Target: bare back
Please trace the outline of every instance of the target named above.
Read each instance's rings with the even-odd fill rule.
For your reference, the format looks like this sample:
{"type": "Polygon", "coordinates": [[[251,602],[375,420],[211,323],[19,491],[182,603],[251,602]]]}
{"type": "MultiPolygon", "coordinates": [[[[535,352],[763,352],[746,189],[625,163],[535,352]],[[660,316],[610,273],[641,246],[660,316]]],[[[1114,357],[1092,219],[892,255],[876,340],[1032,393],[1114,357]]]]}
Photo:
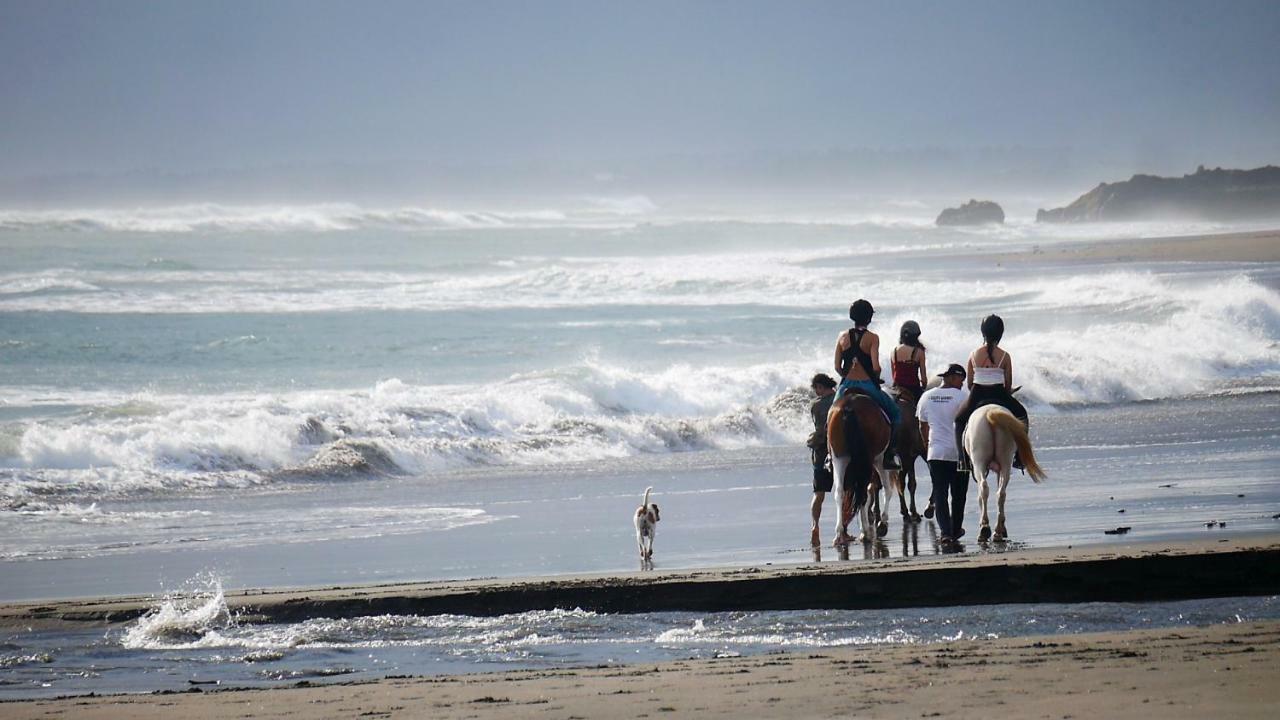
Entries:
{"type": "MultiPolygon", "coordinates": [[[[834,368],[841,378],[847,380],[859,381],[872,379],[858,361],[850,362],[848,370],[841,375],[842,357],[850,347],[850,340],[849,333],[845,330],[838,338],[835,350],[834,368]]],[[[873,332],[867,329],[863,334],[858,347],[870,358],[873,369],[879,377],[881,370],[879,358],[879,337],[873,332]]]]}

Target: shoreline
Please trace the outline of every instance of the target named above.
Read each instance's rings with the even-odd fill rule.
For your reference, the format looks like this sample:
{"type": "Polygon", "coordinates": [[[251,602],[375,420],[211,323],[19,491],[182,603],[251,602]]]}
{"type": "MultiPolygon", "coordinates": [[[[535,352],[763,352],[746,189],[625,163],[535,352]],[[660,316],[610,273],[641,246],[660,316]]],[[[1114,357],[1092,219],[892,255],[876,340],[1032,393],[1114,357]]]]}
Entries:
{"type": "Polygon", "coordinates": [[[440,677],[391,677],[365,682],[313,685],[305,681],[272,689],[204,689],[136,695],[84,696],[2,702],[6,718],[137,718],[396,717],[497,718],[634,716],[691,717],[828,717],[853,713],[860,717],[915,717],[984,718],[1011,710],[1016,717],[1127,717],[1156,714],[1163,718],[1271,717],[1280,697],[1273,670],[1280,661],[1280,620],[1222,625],[1066,635],[958,640],[926,646],[902,645],[820,648],[800,652],[641,664],[511,671],[440,677]]]}
{"type": "Polygon", "coordinates": [[[1072,264],[1149,261],[1182,262],[1280,262],[1280,229],[1214,234],[1189,235],[1079,242],[1043,248],[1037,245],[1031,249],[1015,252],[1001,250],[973,255],[975,259],[993,260],[999,264],[1061,263],[1072,264]]]}
{"type": "MultiPolygon", "coordinates": [[[[250,624],[296,622],[318,617],[343,618],[377,615],[494,615],[558,608],[575,608],[610,613],[752,610],[859,609],[1012,603],[1133,602],[1231,596],[1280,594],[1280,535],[1269,533],[1258,536],[1184,541],[1129,543],[886,559],[861,562],[757,566],[504,579],[485,579],[288,589],[250,589],[223,593],[229,609],[250,624]]],[[[136,597],[0,603],[0,629],[47,628],[110,624],[134,620],[154,608],[159,598],[136,597]]]]}

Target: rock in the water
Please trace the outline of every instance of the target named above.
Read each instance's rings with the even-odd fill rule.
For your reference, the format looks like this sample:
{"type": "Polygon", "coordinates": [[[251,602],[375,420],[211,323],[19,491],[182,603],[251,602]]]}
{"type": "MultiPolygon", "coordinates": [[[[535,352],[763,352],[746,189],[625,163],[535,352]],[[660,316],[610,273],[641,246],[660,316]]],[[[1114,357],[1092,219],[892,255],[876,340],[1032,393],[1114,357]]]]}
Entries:
{"type": "Polygon", "coordinates": [[[1129,221],[1159,219],[1237,220],[1244,219],[1280,218],[1280,167],[1267,166],[1250,170],[1205,169],[1202,165],[1195,173],[1178,178],[1135,175],[1128,181],[1101,184],[1066,207],[1037,211],[1037,222],[1129,221]]]}
{"type": "Polygon", "coordinates": [[[1003,224],[1005,217],[1003,210],[997,203],[990,201],[980,201],[973,199],[957,208],[947,208],[942,211],[936,220],[936,224],[940,226],[997,224],[1003,224]]]}

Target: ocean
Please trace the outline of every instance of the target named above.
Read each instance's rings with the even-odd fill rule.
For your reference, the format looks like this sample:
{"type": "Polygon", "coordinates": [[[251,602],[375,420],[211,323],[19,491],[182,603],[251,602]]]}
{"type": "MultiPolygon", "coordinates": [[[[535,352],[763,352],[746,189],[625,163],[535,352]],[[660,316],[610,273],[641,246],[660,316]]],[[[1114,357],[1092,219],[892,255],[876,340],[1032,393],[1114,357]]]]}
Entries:
{"type": "MultiPolygon", "coordinates": [[[[648,485],[663,510],[654,556],[659,568],[808,562],[808,378],[831,369],[832,348],[854,298],[869,298],[886,347],[907,318],[921,323],[933,373],[977,347],[982,316],[1000,313],[1047,483],[1014,478],[1008,503],[1011,543],[1000,548],[977,545],[977,492],[970,492],[965,552],[1105,542],[1108,528],[1131,527],[1127,541],[1275,531],[1280,492],[1280,265],[1236,262],[1062,262],[1045,251],[1075,243],[1257,229],[1203,224],[1051,226],[1012,222],[1000,228],[938,229],[922,218],[851,217],[667,216],[634,198],[579,212],[373,211],[346,205],[269,208],[192,207],[114,212],[0,212],[0,601],[172,592],[200,577],[227,589],[637,570],[631,515],[648,485]]],[[[909,524],[894,514],[888,538],[843,560],[827,548],[822,563],[940,552],[934,523],[909,524]]],[[[39,656],[39,642],[9,639],[14,659],[39,656]]],[[[922,461],[918,507],[927,503],[928,474],[922,461]]]]}

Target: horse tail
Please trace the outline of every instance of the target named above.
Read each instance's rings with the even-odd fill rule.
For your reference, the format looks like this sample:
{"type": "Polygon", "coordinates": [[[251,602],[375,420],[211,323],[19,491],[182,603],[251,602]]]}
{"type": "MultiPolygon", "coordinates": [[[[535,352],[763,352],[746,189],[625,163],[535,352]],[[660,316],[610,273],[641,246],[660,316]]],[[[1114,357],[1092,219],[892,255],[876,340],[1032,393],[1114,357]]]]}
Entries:
{"type": "Polygon", "coordinates": [[[642,507],[647,509],[649,505],[650,494],[653,488],[651,486],[646,488],[642,504],[642,507]]]}
{"type": "Polygon", "coordinates": [[[992,427],[1004,430],[1010,434],[1014,440],[1021,459],[1028,474],[1034,482],[1039,483],[1048,477],[1036,461],[1028,433],[1021,421],[1007,411],[993,411],[986,414],[987,421],[992,427]]]}

